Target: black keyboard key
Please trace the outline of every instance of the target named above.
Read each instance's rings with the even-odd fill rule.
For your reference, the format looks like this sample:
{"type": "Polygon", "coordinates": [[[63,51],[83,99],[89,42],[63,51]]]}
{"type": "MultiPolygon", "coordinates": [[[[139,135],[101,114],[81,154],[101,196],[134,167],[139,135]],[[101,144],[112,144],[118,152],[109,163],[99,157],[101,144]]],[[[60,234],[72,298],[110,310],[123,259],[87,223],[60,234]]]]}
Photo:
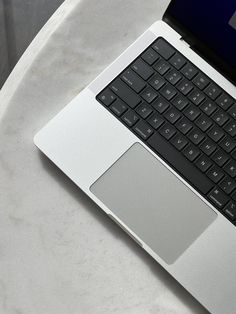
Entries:
{"type": "Polygon", "coordinates": [[[213,100],[214,100],[220,95],[222,91],[216,84],[212,83],[211,83],[204,91],[208,97],[209,97],[213,100]]]}
{"type": "Polygon", "coordinates": [[[187,118],[191,121],[193,121],[200,115],[200,111],[197,107],[192,104],[190,106],[186,108],[183,112],[187,118]]]}
{"type": "Polygon", "coordinates": [[[182,69],[181,72],[184,76],[190,80],[191,80],[195,77],[193,76],[196,76],[198,72],[197,68],[188,62],[182,69]]]}
{"type": "Polygon", "coordinates": [[[176,131],[176,130],[173,126],[168,123],[165,124],[161,127],[159,131],[162,136],[164,137],[168,140],[169,140],[175,135],[176,131]]]}
{"type": "Polygon", "coordinates": [[[153,108],[155,109],[161,114],[170,106],[168,102],[165,99],[161,97],[160,97],[153,103],[152,104],[153,108]]]}
{"type": "Polygon", "coordinates": [[[207,100],[203,102],[200,106],[200,108],[207,116],[211,116],[213,113],[217,108],[216,104],[214,102],[207,99],[207,100]]]}
{"type": "Polygon", "coordinates": [[[162,59],[160,60],[154,65],[154,69],[160,74],[163,75],[171,68],[169,64],[169,63],[162,59]]]}
{"type": "Polygon", "coordinates": [[[201,131],[196,128],[195,128],[188,134],[188,138],[196,145],[197,145],[204,139],[204,135],[201,131]]]}
{"type": "Polygon", "coordinates": [[[99,100],[106,106],[110,106],[116,99],[117,98],[115,94],[110,91],[109,89],[105,89],[103,92],[102,91],[98,97],[99,100]]]}
{"type": "Polygon", "coordinates": [[[145,140],[146,140],[153,134],[153,130],[147,123],[143,121],[139,121],[134,127],[134,131],[142,138],[145,140]]]}
{"type": "Polygon", "coordinates": [[[185,65],[187,61],[183,56],[178,53],[174,54],[176,55],[173,55],[169,61],[171,65],[172,65],[178,70],[179,70],[185,65]]]}
{"type": "Polygon", "coordinates": [[[205,132],[212,126],[212,122],[207,116],[203,115],[201,115],[196,121],[196,125],[204,132],[205,132]]]}
{"type": "Polygon", "coordinates": [[[210,83],[210,81],[208,77],[202,73],[199,73],[193,80],[193,82],[198,88],[202,90],[206,88],[210,83]]]}
{"type": "Polygon", "coordinates": [[[182,118],[181,120],[176,123],[176,126],[179,131],[184,134],[186,134],[191,130],[193,126],[186,118],[182,118]]]}
{"type": "Polygon", "coordinates": [[[235,119],[236,119],[236,104],[234,104],[228,111],[229,115],[235,119]]]}
{"type": "Polygon", "coordinates": [[[171,100],[177,93],[176,89],[171,85],[169,84],[165,85],[160,91],[161,95],[165,97],[167,100],[171,100]]]}
{"type": "Polygon", "coordinates": [[[233,137],[235,137],[236,135],[236,122],[234,120],[230,120],[230,122],[229,120],[225,126],[224,125],[224,130],[230,135],[233,137]]]}
{"type": "Polygon", "coordinates": [[[214,183],[218,183],[224,176],[224,172],[219,168],[217,166],[213,166],[209,171],[208,169],[207,175],[214,183]]]}
{"type": "Polygon", "coordinates": [[[189,144],[183,151],[184,156],[188,158],[189,161],[193,162],[200,154],[200,150],[193,145],[189,144]]]}
{"type": "Polygon", "coordinates": [[[193,184],[201,193],[206,194],[213,188],[213,183],[203,174],[195,166],[195,165],[190,162],[168,142],[160,135],[160,134],[156,133],[148,140],[148,144],[165,160],[181,174],[185,179],[193,184]]]}
{"type": "Polygon", "coordinates": [[[174,47],[173,49],[165,40],[161,38],[162,39],[158,39],[152,46],[154,50],[158,52],[161,56],[167,60],[171,58],[175,53],[174,47]]]}
{"type": "Polygon", "coordinates": [[[217,187],[215,187],[208,195],[208,197],[214,205],[220,209],[224,209],[222,208],[228,203],[230,199],[229,198],[222,190],[217,187]]]}
{"type": "Polygon", "coordinates": [[[152,65],[159,59],[159,55],[151,48],[150,48],[145,52],[143,53],[141,57],[142,57],[142,59],[150,65],[152,65]]]}
{"type": "Polygon", "coordinates": [[[196,162],[196,166],[204,173],[212,166],[212,163],[209,158],[208,158],[204,155],[203,155],[199,157],[196,162]]]}
{"type": "Polygon", "coordinates": [[[178,110],[182,111],[189,103],[188,99],[184,96],[182,94],[178,94],[172,101],[172,103],[178,110]]]}
{"type": "Polygon", "coordinates": [[[149,81],[150,85],[156,90],[158,90],[165,84],[165,80],[158,74],[154,75],[149,81]]]}
{"type": "Polygon", "coordinates": [[[147,87],[141,94],[141,96],[146,102],[150,103],[154,101],[158,96],[157,92],[152,88],[151,87],[147,87]]]}
{"type": "Polygon", "coordinates": [[[115,113],[115,115],[120,116],[126,111],[128,110],[128,108],[126,104],[122,101],[118,99],[110,106],[111,111],[115,113]]]}
{"type": "Polygon", "coordinates": [[[150,125],[156,130],[166,121],[162,118],[162,116],[156,113],[154,114],[147,120],[150,125]]]}
{"type": "Polygon", "coordinates": [[[117,79],[111,83],[110,87],[114,93],[118,96],[132,108],[136,107],[141,101],[140,97],[122,81],[119,79],[117,79]]]}
{"type": "Polygon", "coordinates": [[[153,75],[154,71],[152,68],[153,67],[148,66],[142,59],[138,59],[132,64],[131,68],[139,75],[145,80],[147,80],[153,75]]]}
{"type": "Polygon", "coordinates": [[[175,146],[177,150],[181,151],[188,143],[188,141],[182,134],[178,133],[178,134],[174,136],[171,140],[171,143],[175,146]]]}
{"type": "Polygon", "coordinates": [[[225,172],[231,176],[233,178],[235,178],[236,176],[236,162],[232,160],[231,160],[223,167],[225,168],[223,168],[225,172]]]}
{"type": "Polygon", "coordinates": [[[146,85],[146,84],[138,75],[134,73],[134,71],[128,69],[121,75],[121,79],[135,91],[138,93],[142,90],[143,90],[146,85]]]}
{"type": "Polygon", "coordinates": [[[204,94],[200,91],[196,89],[194,89],[188,96],[189,100],[197,106],[199,106],[205,98],[204,94]]]}
{"type": "Polygon", "coordinates": [[[222,167],[228,160],[229,159],[228,156],[223,150],[220,149],[218,150],[213,154],[212,159],[218,166],[222,167]]]}
{"type": "Polygon", "coordinates": [[[144,119],[146,119],[153,111],[151,106],[145,103],[143,103],[139,105],[138,106],[135,111],[144,119]]]}
{"type": "Polygon", "coordinates": [[[223,126],[228,120],[229,118],[227,114],[223,111],[222,110],[218,110],[217,112],[213,114],[212,118],[219,126],[223,126]]]}
{"type": "Polygon", "coordinates": [[[231,221],[235,221],[236,219],[236,206],[235,202],[232,202],[232,201],[228,203],[224,209],[224,211],[227,216],[231,221]]]}
{"type": "Polygon", "coordinates": [[[170,108],[165,114],[166,115],[164,115],[167,120],[172,124],[176,123],[176,122],[181,116],[179,112],[174,108],[170,108]]]}
{"type": "Polygon", "coordinates": [[[177,84],[177,89],[182,93],[185,95],[186,95],[191,91],[192,91],[194,87],[192,83],[185,79],[184,79],[177,84]]]}
{"type": "Polygon", "coordinates": [[[235,180],[227,176],[227,178],[226,176],[219,185],[222,190],[227,194],[229,195],[230,194],[234,191],[236,187],[236,183],[235,180]]]}
{"type": "Polygon", "coordinates": [[[219,106],[225,110],[227,110],[232,106],[234,102],[233,98],[228,95],[225,93],[224,93],[218,98],[217,98],[216,102],[219,106]]]}
{"type": "Polygon", "coordinates": [[[165,75],[166,80],[170,82],[173,85],[175,85],[181,80],[182,76],[177,70],[174,69],[172,70],[165,75]]]}
{"type": "Polygon", "coordinates": [[[229,153],[234,149],[236,145],[236,141],[231,138],[227,136],[220,142],[220,147],[224,149],[227,153],[229,153]]]}
{"type": "Polygon", "coordinates": [[[233,97],[231,97],[225,93],[224,93],[218,98],[217,98],[216,102],[219,106],[225,110],[228,110],[231,105],[232,107],[234,100],[231,98],[233,97]]]}
{"type": "Polygon", "coordinates": [[[217,142],[224,136],[224,132],[221,130],[223,129],[221,129],[216,126],[213,127],[213,128],[208,131],[208,135],[213,141],[217,142]]]}
{"type": "Polygon", "coordinates": [[[205,153],[208,157],[209,156],[216,150],[217,146],[216,147],[215,143],[208,139],[206,139],[202,144],[201,142],[200,148],[204,154],[205,153]]]}
{"type": "Polygon", "coordinates": [[[138,116],[134,111],[131,110],[127,112],[123,115],[122,120],[130,127],[132,127],[135,123],[139,121],[139,117],[138,116]]]}

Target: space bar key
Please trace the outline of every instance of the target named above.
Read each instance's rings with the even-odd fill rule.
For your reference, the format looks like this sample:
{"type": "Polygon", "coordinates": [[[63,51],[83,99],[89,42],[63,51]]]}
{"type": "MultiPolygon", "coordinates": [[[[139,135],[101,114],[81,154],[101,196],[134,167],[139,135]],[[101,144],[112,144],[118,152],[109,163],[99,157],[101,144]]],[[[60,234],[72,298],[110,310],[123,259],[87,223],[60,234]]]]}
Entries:
{"type": "Polygon", "coordinates": [[[158,133],[155,133],[147,142],[157,153],[159,155],[168,163],[185,179],[203,194],[207,194],[214,186],[212,182],[204,175],[190,162],[178,151],[158,133]]]}

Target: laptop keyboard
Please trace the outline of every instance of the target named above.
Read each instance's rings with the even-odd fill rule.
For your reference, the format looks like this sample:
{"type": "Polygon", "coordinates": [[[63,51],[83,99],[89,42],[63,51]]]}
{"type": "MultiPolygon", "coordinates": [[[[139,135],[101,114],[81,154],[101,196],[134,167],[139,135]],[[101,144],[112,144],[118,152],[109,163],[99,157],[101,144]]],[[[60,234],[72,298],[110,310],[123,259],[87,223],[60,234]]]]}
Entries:
{"type": "Polygon", "coordinates": [[[173,47],[161,37],[153,43],[99,94],[96,99],[144,142],[150,148],[158,155],[226,217],[236,226],[236,105],[236,101],[173,47]]]}

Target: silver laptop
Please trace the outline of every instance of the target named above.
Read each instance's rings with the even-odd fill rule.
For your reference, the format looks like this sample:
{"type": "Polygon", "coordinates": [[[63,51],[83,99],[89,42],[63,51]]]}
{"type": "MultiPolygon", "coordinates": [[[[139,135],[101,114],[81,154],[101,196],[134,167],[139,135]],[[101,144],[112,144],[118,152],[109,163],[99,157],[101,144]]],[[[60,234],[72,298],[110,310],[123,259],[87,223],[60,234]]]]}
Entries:
{"type": "Polygon", "coordinates": [[[236,122],[236,0],[220,1],[201,0],[195,1],[176,0],[171,2],[162,20],[155,23],[35,136],[35,144],[49,158],[147,252],[160,264],[211,313],[226,314],[236,313],[236,122]]]}

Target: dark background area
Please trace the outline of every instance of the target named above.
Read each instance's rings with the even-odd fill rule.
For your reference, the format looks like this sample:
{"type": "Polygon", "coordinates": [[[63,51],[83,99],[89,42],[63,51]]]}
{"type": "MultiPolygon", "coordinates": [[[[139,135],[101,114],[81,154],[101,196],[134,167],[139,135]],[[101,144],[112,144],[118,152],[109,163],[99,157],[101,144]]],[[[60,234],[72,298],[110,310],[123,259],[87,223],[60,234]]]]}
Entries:
{"type": "Polygon", "coordinates": [[[0,89],[10,73],[28,46],[43,26],[60,5],[65,1],[63,0],[0,0],[0,89]]]}
{"type": "Polygon", "coordinates": [[[221,57],[231,65],[231,66],[236,67],[236,61],[235,56],[236,52],[236,48],[235,44],[236,40],[236,32],[234,28],[228,24],[236,10],[236,0],[229,0],[225,1],[219,0],[199,0],[195,1],[178,0],[173,1],[169,9],[169,14],[175,18],[180,23],[189,31],[221,57]]]}

